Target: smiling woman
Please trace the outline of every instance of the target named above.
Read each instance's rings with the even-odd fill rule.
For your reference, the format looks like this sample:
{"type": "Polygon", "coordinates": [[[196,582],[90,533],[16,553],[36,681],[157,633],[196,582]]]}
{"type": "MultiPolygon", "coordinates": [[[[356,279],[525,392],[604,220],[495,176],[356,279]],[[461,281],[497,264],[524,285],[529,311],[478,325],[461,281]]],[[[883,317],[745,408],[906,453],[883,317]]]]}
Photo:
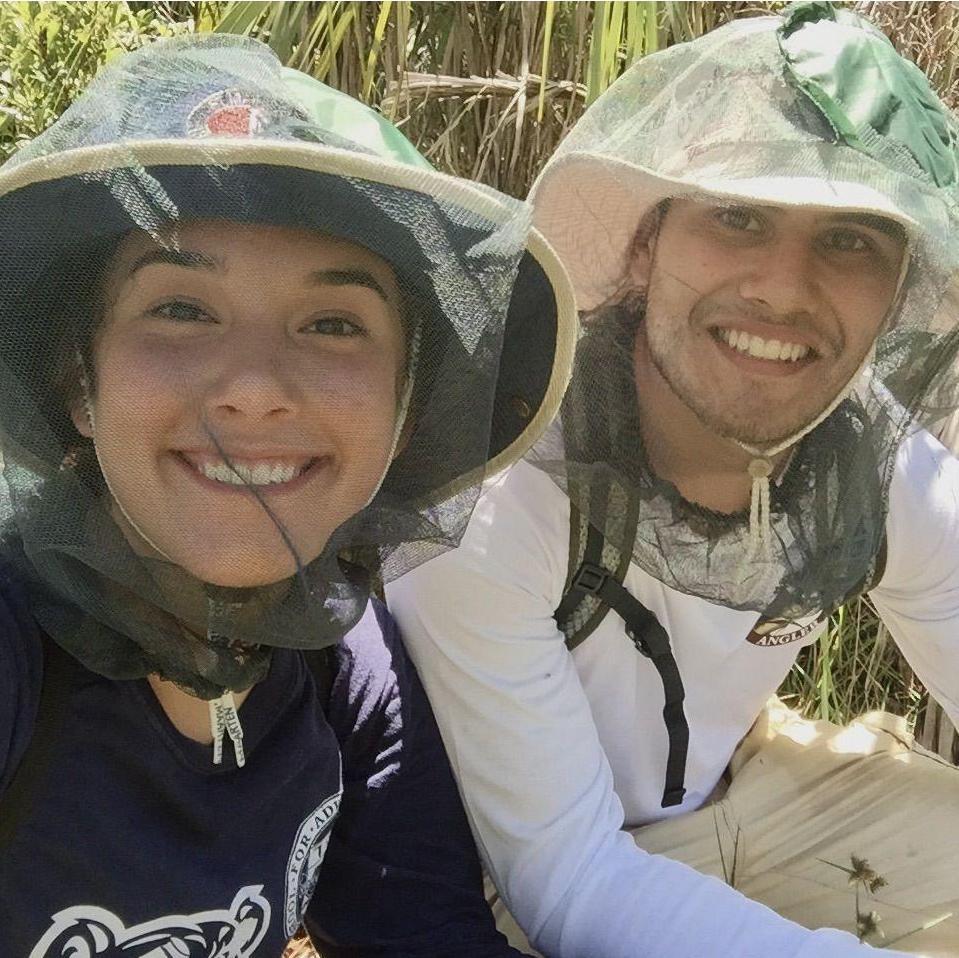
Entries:
{"type": "Polygon", "coordinates": [[[0,557],[0,954],[47,958],[142,953],[277,958],[302,921],[323,940],[324,954],[448,954],[467,940],[489,958],[509,955],[483,900],[478,859],[428,704],[385,607],[371,596],[375,586],[459,541],[484,478],[524,454],[557,409],[571,363],[574,313],[566,277],[519,202],[435,172],[388,123],[346,96],[283,70],[268,48],[240,37],[216,36],[157,43],[111,65],[55,125],[0,169],[0,451],[12,514],[5,520],[0,557]]]}
{"type": "Polygon", "coordinates": [[[388,579],[459,540],[484,475],[518,457],[544,426],[563,389],[571,342],[571,301],[552,253],[535,237],[528,242],[526,207],[431,170],[422,160],[403,163],[381,145],[350,141],[349,100],[329,90],[321,125],[266,48],[232,37],[156,44],[103,74],[56,125],[20,152],[0,174],[0,216],[5,224],[0,308],[21,334],[4,339],[1,358],[7,379],[0,405],[7,482],[30,572],[55,592],[49,629],[95,670],[127,676],[156,671],[209,698],[263,676],[271,646],[328,644],[363,613],[370,577],[388,579]]]}
{"type": "Polygon", "coordinates": [[[320,555],[333,531],[370,503],[390,463],[407,410],[402,384],[415,373],[409,370],[398,286],[389,265],[366,249],[328,236],[272,226],[257,227],[200,220],[163,235],[176,249],[160,248],[149,234],[137,232],[124,239],[106,270],[103,316],[94,334],[91,365],[95,390],[71,408],[78,432],[96,440],[99,465],[117,506],[115,517],[138,552],[168,559],[203,581],[230,588],[263,585],[288,577],[320,555]]]}

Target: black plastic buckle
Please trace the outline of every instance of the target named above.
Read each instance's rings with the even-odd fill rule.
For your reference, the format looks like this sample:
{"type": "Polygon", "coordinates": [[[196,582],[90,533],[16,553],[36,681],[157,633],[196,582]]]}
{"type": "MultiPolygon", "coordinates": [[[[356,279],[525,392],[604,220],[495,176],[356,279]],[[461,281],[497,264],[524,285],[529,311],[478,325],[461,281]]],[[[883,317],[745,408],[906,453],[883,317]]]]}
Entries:
{"type": "Polygon", "coordinates": [[[573,588],[592,594],[598,594],[608,579],[608,573],[600,567],[591,563],[583,563],[573,583],[573,588]]]}
{"type": "Polygon", "coordinates": [[[682,803],[686,790],[683,786],[665,792],[660,806],[664,808],[673,807],[682,803]]]}
{"type": "Polygon", "coordinates": [[[626,633],[633,643],[637,651],[646,658],[652,659],[652,653],[644,637],[638,635],[631,629],[627,628],[626,633]]]}

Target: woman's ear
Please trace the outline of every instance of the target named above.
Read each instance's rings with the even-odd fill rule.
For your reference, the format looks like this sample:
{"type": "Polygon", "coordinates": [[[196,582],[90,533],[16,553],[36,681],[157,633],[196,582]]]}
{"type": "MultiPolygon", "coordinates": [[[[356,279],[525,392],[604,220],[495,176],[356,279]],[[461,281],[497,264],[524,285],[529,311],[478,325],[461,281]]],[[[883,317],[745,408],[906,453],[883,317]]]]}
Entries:
{"type": "Polygon", "coordinates": [[[92,420],[92,412],[90,409],[89,401],[86,397],[78,396],[70,403],[69,412],[70,417],[76,429],[82,436],[92,439],[94,434],[92,420]]]}

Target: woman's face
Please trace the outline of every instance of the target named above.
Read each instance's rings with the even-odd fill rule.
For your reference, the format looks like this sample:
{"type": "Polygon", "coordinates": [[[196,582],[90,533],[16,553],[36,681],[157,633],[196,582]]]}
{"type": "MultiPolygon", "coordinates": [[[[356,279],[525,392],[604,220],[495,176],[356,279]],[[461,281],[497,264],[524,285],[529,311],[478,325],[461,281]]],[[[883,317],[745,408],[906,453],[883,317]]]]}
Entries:
{"type": "Polygon", "coordinates": [[[108,266],[104,291],[105,312],[93,345],[95,383],[88,410],[82,405],[71,412],[78,430],[95,439],[100,468],[120,509],[114,511],[135,548],[144,553],[158,552],[205,582],[240,588],[278,581],[295,573],[295,559],[263,502],[286,532],[302,564],[320,555],[333,531],[365,506],[390,464],[405,362],[405,341],[395,277],[385,261],[355,244],[306,231],[205,220],[168,231],[159,243],[144,232],[127,237],[108,266]]]}

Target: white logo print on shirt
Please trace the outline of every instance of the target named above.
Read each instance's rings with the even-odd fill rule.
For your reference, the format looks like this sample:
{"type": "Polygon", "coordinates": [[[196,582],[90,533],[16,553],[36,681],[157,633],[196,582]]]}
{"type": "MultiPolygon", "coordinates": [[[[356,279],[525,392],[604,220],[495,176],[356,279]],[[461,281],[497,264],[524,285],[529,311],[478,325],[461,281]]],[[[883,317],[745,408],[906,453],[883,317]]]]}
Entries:
{"type": "Polygon", "coordinates": [[[319,870],[329,843],[332,826],[340,804],[342,791],[338,791],[327,799],[306,818],[299,828],[292,847],[287,868],[284,927],[287,936],[291,937],[298,929],[318,881],[319,870]]]}
{"type": "Polygon", "coordinates": [[[229,908],[188,915],[168,916],[127,928],[117,916],[105,909],[93,906],[74,906],[55,914],[52,925],[31,952],[28,958],[167,958],[195,955],[212,958],[252,958],[269,927],[271,912],[270,904],[261,894],[263,886],[246,886],[238,892],[229,908]]]}
{"type": "Polygon", "coordinates": [[[795,619],[785,618],[760,618],[747,637],[747,641],[756,646],[763,647],[777,647],[799,641],[811,635],[816,628],[826,622],[827,616],[824,611],[818,610],[795,619]]]}

